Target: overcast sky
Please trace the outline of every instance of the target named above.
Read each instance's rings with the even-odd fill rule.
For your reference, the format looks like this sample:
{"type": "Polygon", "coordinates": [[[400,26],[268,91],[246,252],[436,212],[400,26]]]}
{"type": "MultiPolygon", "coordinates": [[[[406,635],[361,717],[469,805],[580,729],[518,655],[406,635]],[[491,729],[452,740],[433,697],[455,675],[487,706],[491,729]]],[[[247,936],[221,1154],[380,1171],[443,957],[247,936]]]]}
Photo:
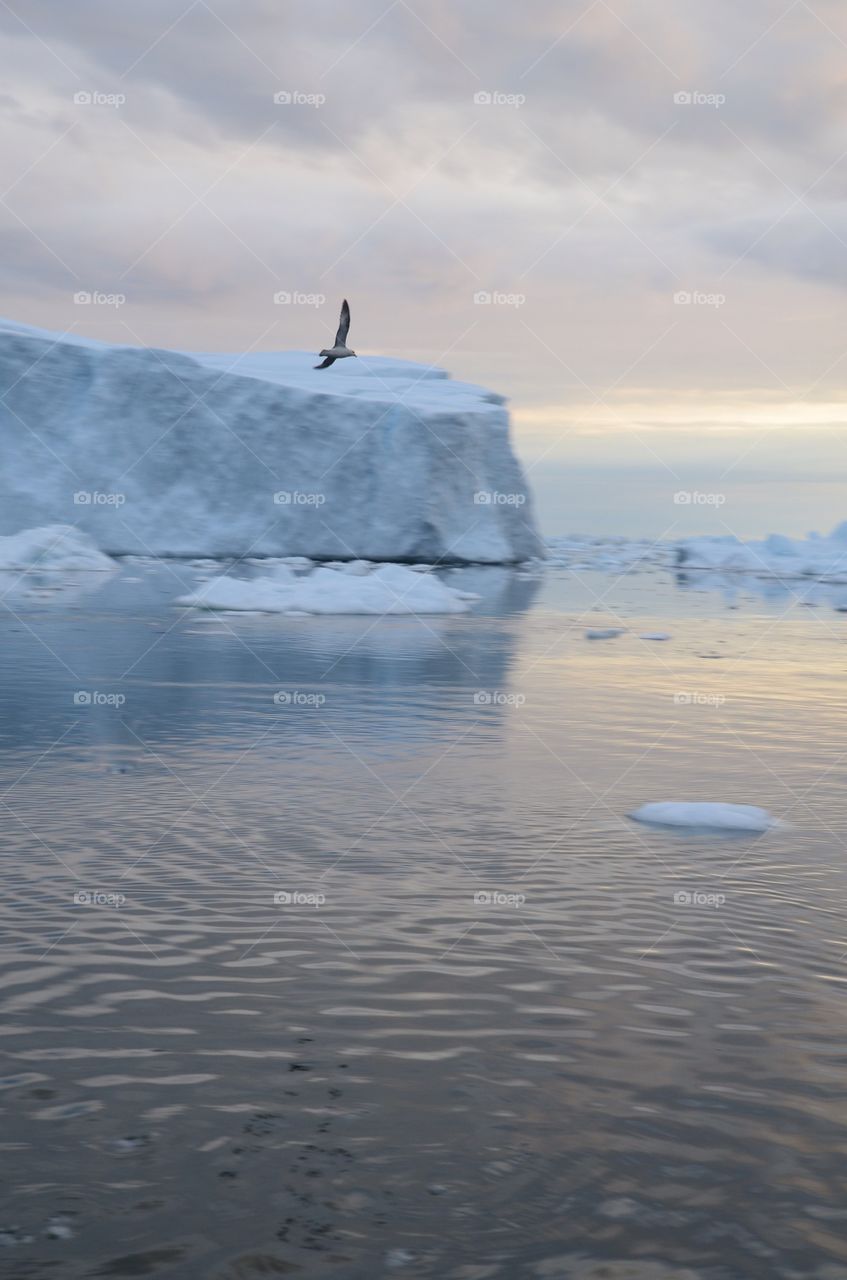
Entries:
{"type": "Polygon", "coordinates": [[[780,450],[799,468],[814,437],[812,485],[844,474],[845,294],[847,287],[847,11],[842,0],[674,0],[358,0],[193,0],[2,0],[0,14],[3,66],[2,312],[18,320],[115,340],[199,349],[321,348],[334,333],[340,297],[351,298],[355,349],[436,363],[511,395],[520,451],[536,472],[547,508],[572,467],[602,465],[612,447],[617,464],[679,488],[693,459],[746,482],[768,480],[780,450]],[[74,303],[79,292],[125,296],[124,305],[74,303]]]}

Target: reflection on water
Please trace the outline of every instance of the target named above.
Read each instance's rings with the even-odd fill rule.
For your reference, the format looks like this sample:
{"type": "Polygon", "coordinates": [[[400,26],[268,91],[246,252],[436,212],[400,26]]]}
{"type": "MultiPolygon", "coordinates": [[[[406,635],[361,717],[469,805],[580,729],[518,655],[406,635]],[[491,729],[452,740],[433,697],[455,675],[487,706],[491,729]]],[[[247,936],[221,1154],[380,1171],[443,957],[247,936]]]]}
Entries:
{"type": "Polygon", "coordinates": [[[238,1279],[267,1276],[579,1277],[583,1280],[844,1276],[843,989],[847,940],[843,911],[845,618],[781,601],[683,589],[656,571],[627,577],[461,570],[462,584],[484,596],[472,614],[441,618],[201,618],[172,607],[191,570],[141,567],[70,595],[10,594],[1,617],[0,794],[4,813],[2,935],[4,1217],[0,1221],[0,1260],[16,1278],[142,1276],[238,1279]],[[655,831],[627,822],[626,812],[645,801],[678,798],[760,803],[789,822],[780,832],[735,838],[655,831]],[[586,642],[586,626],[624,625],[617,640],[586,642]],[[637,638],[656,629],[673,633],[664,645],[637,638]]]}

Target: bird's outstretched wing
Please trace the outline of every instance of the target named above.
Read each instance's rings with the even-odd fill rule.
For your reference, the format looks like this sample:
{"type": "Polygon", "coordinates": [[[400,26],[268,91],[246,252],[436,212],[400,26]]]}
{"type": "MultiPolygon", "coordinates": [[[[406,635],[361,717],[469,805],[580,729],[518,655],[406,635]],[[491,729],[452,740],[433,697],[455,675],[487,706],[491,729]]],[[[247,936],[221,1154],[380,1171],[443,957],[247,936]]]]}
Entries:
{"type": "Polygon", "coordinates": [[[313,367],[316,369],[324,369],[330,366],[335,363],[336,357],[326,357],[322,363],[313,367]]]}
{"type": "Polygon", "coordinates": [[[346,298],[342,304],[339,327],[336,336],[334,346],[341,347],[345,346],[350,326],[350,309],[346,298]]]}

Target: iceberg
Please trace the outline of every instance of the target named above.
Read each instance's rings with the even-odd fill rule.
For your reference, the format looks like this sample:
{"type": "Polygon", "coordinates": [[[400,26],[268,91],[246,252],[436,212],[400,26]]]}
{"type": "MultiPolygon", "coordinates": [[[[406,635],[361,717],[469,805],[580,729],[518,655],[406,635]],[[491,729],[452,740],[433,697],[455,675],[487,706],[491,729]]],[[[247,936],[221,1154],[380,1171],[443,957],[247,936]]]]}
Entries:
{"type": "Polygon", "coordinates": [[[323,560],[509,564],[544,555],[533,517],[531,495],[510,444],[508,412],[502,397],[473,385],[451,381],[444,370],[368,355],[316,373],[313,353],[202,354],[114,345],[0,320],[0,433],[4,442],[4,490],[0,535],[39,525],[73,524],[110,554],[197,556],[303,556],[323,560]]]}

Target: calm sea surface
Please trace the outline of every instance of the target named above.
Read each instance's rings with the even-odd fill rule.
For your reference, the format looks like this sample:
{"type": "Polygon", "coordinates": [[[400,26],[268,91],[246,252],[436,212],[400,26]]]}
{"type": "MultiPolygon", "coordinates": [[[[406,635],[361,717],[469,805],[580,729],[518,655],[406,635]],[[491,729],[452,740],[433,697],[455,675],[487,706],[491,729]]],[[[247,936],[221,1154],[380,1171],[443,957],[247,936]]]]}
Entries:
{"type": "Polygon", "coordinates": [[[456,1280],[727,1280],[847,1277],[847,921],[847,616],[774,587],[762,592],[650,570],[635,575],[458,571],[446,578],[483,595],[472,613],[436,619],[206,617],[173,606],[195,575],[188,566],[127,564],[115,579],[6,579],[0,619],[0,801],[4,890],[0,899],[1,1273],[17,1280],[148,1277],[164,1280],[251,1280],[276,1276],[456,1280]],[[722,836],[643,827],[625,815],[646,800],[717,800],[764,805],[787,824],[767,835],[722,836]],[[614,640],[586,640],[587,626],[628,628],[614,640]]]}

